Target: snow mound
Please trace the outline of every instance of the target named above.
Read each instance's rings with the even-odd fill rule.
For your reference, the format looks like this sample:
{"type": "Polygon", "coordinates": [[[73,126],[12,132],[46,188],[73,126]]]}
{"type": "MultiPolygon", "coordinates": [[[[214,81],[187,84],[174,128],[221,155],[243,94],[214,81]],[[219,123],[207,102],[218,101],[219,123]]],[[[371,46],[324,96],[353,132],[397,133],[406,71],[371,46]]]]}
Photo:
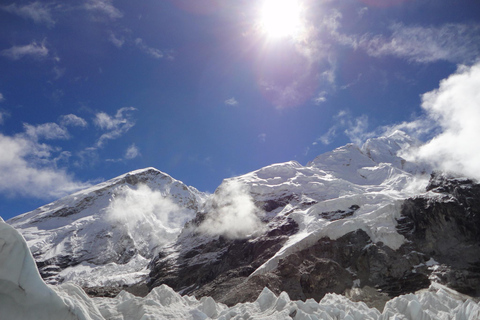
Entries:
{"type": "Polygon", "coordinates": [[[13,228],[0,220],[0,318],[11,320],[28,320],[32,319],[65,320],[75,319],[86,320],[98,320],[107,319],[111,320],[184,319],[198,320],[215,319],[223,320],[234,319],[252,319],[273,320],[284,319],[305,320],[326,319],[363,320],[367,319],[376,320],[396,319],[409,320],[428,320],[439,319],[474,320],[480,318],[480,305],[457,292],[435,283],[430,288],[419,293],[400,296],[389,301],[382,313],[374,308],[370,308],[362,302],[353,302],[343,296],[328,293],[319,303],[311,299],[304,301],[291,301],[286,292],[277,296],[266,287],[255,302],[238,304],[230,308],[207,297],[198,300],[194,297],[182,296],[165,285],[155,288],[144,298],[136,297],[123,291],[114,298],[89,298],[81,288],[69,282],[55,287],[50,287],[44,283],[35,267],[35,263],[23,237],[13,228]]]}

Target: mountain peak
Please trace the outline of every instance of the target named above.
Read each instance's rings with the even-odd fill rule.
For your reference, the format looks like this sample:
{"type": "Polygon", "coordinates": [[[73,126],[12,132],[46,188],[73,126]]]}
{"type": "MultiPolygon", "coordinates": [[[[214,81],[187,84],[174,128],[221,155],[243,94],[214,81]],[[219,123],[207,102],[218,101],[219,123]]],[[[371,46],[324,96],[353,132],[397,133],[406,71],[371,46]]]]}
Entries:
{"type": "Polygon", "coordinates": [[[68,279],[85,286],[111,284],[120,285],[138,281],[138,277],[145,276],[145,267],[149,260],[155,253],[158,246],[167,244],[176,238],[187,221],[193,218],[206,197],[206,195],[163,172],[151,167],[147,167],[124,174],[41,207],[35,210],[16,217],[7,221],[14,227],[21,230],[36,260],[43,277],[50,283],[60,283],[68,279]]]}

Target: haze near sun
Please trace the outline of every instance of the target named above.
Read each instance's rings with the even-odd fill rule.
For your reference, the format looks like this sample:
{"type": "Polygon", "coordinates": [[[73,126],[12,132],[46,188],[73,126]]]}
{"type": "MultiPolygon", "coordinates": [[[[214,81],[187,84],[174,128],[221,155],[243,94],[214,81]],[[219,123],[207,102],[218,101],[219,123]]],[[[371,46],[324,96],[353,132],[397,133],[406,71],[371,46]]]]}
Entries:
{"type": "Polygon", "coordinates": [[[303,24],[302,20],[303,12],[303,8],[301,4],[298,0],[265,0],[260,10],[260,26],[263,33],[270,38],[275,39],[287,37],[294,37],[300,34],[303,24]]]}

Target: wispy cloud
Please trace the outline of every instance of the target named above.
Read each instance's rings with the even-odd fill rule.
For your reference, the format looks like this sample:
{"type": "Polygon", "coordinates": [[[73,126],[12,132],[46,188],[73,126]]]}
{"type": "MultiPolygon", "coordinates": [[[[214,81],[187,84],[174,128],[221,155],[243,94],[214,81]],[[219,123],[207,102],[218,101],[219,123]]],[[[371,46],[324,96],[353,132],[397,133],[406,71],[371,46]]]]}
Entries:
{"type": "Polygon", "coordinates": [[[442,60],[458,63],[464,63],[473,62],[478,56],[480,52],[480,24],[448,24],[438,27],[407,26],[398,23],[391,26],[392,35],[388,37],[381,35],[372,36],[370,35],[364,35],[359,41],[359,47],[363,48],[370,55],[376,57],[390,55],[421,63],[427,63],[442,60]]]}
{"type": "Polygon", "coordinates": [[[161,50],[154,48],[148,46],[143,39],[139,38],[135,39],[135,45],[143,52],[147,54],[156,59],[159,59],[164,57],[164,53],[161,50]]]}
{"type": "Polygon", "coordinates": [[[15,3],[5,6],[0,7],[2,9],[13,14],[20,16],[27,19],[31,19],[37,24],[43,24],[49,27],[53,27],[55,25],[55,21],[52,17],[52,13],[51,11],[52,5],[47,3],[43,3],[37,1],[24,5],[19,5],[15,3]]]}
{"type": "Polygon", "coordinates": [[[54,79],[57,80],[61,78],[65,74],[66,68],[62,68],[56,65],[55,64],[52,71],[54,75],[54,79]]]}
{"type": "Polygon", "coordinates": [[[127,149],[125,153],[125,159],[130,160],[135,158],[139,156],[140,156],[140,152],[138,148],[135,144],[131,144],[127,149]]]}
{"type": "Polygon", "coordinates": [[[1,110],[0,111],[0,124],[1,126],[4,122],[7,115],[7,113],[1,110]]]}
{"type": "Polygon", "coordinates": [[[112,44],[118,48],[120,48],[124,45],[125,41],[126,40],[122,37],[118,37],[112,32],[111,32],[108,39],[112,44]]]}
{"type": "Polygon", "coordinates": [[[111,19],[113,20],[118,19],[123,17],[123,13],[113,5],[113,1],[111,0],[88,0],[85,4],[85,9],[86,9],[93,12],[98,13],[105,15],[111,19]]]}
{"type": "Polygon", "coordinates": [[[71,138],[67,128],[69,126],[86,127],[88,124],[84,119],[73,114],[69,114],[60,116],[59,123],[52,122],[35,125],[33,125],[26,123],[23,124],[24,130],[24,135],[30,139],[34,141],[43,140],[41,139],[50,140],[66,140],[71,138]]]}
{"type": "Polygon", "coordinates": [[[325,91],[321,91],[313,100],[316,105],[319,105],[327,101],[326,95],[327,97],[327,92],[325,91]]]}
{"type": "Polygon", "coordinates": [[[372,131],[368,131],[369,123],[368,116],[364,115],[354,118],[349,112],[345,110],[341,110],[338,114],[333,117],[335,123],[322,135],[313,143],[315,145],[319,142],[325,145],[328,145],[332,143],[334,138],[338,136],[339,133],[343,133],[349,138],[351,142],[358,145],[362,145],[367,139],[374,137],[376,133],[372,131]]]}
{"type": "Polygon", "coordinates": [[[262,133],[258,135],[259,142],[263,142],[262,143],[266,142],[267,135],[266,133],[262,133]]]}
{"type": "MultiPolygon", "coordinates": [[[[356,49],[362,49],[369,55],[373,57],[393,56],[420,63],[429,63],[442,60],[457,63],[474,63],[480,54],[480,23],[459,24],[451,23],[437,26],[406,25],[402,23],[393,23],[389,28],[389,34],[367,34],[359,35],[342,32],[342,22],[343,16],[340,11],[334,9],[324,13],[323,17],[319,20],[323,28],[323,31],[316,31],[323,34],[323,38],[328,34],[330,39],[336,43],[356,49]]],[[[363,8],[358,11],[359,18],[368,13],[368,8],[363,8]]],[[[328,48],[328,39],[322,44],[328,48]]]]}
{"type": "Polygon", "coordinates": [[[336,136],[337,132],[337,126],[332,126],[329,130],[314,142],[314,144],[317,144],[317,140],[318,141],[325,145],[328,145],[332,143],[335,136],[336,136]]]}
{"type": "Polygon", "coordinates": [[[85,127],[88,125],[85,119],[82,118],[73,114],[67,114],[69,115],[64,115],[60,117],[60,124],[63,126],[70,126],[85,127]]]}
{"type": "Polygon", "coordinates": [[[46,123],[38,125],[31,125],[24,122],[24,129],[27,136],[36,141],[40,139],[54,140],[55,139],[61,139],[65,140],[70,138],[68,131],[64,128],[55,123],[46,123]]]}
{"type": "Polygon", "coordinates": [[[21,46],[14,46],[8,49],[5,49],[0,52],[1,55],[13,60],[18,60],[24,57],[29,56],[36,58],[43,58],[48,57],[49,51],[43,42],[39,44],[35,41],[27,45],[21,46]]]}
{"type": "Polygon", "coordinates": [[[425,161],[432,164],[434,168],[466,176],[480,180],[480,155],[476,144],[480,139],[480,96],[480,62],[470,67],[461,66],[456,73],[441,82],[439,88],[427,93],[422,96],[422,106],[430,120],[440,127],[440,132],[432,139],[418,149],[405,156],[413,160],[425,161]]]}
{"type": "Polygon", "coordinates": [[[361,18],[366,14],[368,13],[368,7],[363,7],[357,11],[358,16],[361,18]]]}
{"type": "Polygon", "coordinates": [[[119,137],[125,133],[135,125],[135,121],[131,117],[131,111],[135,111],[137,108],[129,107],[125,107],[120,109],[116,112],[115,116],[111,116],[106,113],[102,112],[97,113],[94,122],[97,127],[107,132],[101,135],[99,139],[97,140],[96,147],[102,147],[109,140],[115,139],[119,137]]]}
{"type": "Polygon", "coordinates": [[[5,99],[2,93],[0,93],[0,102],[3,102],[5,99]]]}
{"type": "Polygon", "coordinates": [[[352,120],[347,120],[347,127],[344,132],[350,140],[354,144],[361,146],[366,140],[375,136],[375,132],[368,132],[368,116],[363,115],[352,120]]]}
{"type": "Polygon", "coordinates": [[[231,98],[224,101],[224,102],[226,105],[235,106],[239,104],[239,102],[233,97],[231,98]]]}

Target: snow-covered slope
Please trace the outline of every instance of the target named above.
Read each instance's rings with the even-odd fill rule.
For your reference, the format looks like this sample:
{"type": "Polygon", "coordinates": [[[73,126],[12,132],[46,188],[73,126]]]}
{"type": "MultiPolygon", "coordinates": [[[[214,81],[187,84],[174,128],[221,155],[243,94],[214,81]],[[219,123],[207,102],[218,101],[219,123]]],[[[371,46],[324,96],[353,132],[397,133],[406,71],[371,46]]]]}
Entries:
{"type": "MultiPolygon", "coordinates": [[[[402,201],[410,197],[424,193],[430,176],[426,167],[406,161],[398,153],[418,144],[402,132],[396,131],[387,136],[368,140],[360,149],[352,143],[321,155],[305,166],[293,161],[271,165],[244,175],[225,180],[206,202],[195,219],[182,233],[177,242],[165,248],[151,264],[150,287],[165,283],[184,293],[199,295],[211,295],[230,304],[244,301],[239,288],[257,286],[257,293],[264,287],[258,283],[268,283],[268,279],[278,279],[278,288],[283,288],[285,277],[293,278],[293,274],[279,275],[288,257],[300,254],[296,260],[306,261],[314,250],[321,251],[318,257],[321,261],[314,260],[290,268],[305,269],[305,274],[311,274],[313,270],[323,264],[326,268],[333,256],[339,256],[333,248],[335,244],[330,243],[332,253],[319,247],[322,241],[338,241],[351,248],[346,253],[341,266],[335,261],[340,284],[329,286],[311,293],[309,297],[322,297],[325,292],[342,292],[347,288],[366,285],[377,286],[386,284],[390,276],[399,277],[410,268],[408,264],[396,263],[401,259],[417,264],[425,262],[420,254],[407,259],[399,249],[408,242],[397,230],[397,221],[401,216],[402,201]],[[378,271],[387,273],[381,276],[373,275],[368,262],[359,262],[356,256],[367,255],[372,261],[381,258],[382,252],[395,252],[378,271]]],[[[301,284],[295,283],[289,293],[298,292],[296,298],[309,298],[301,284]]],[[[301,282],[307,275],[296,274],[301,282]]]]}
{"type": "Polygon", "coordinates": [[[44,278],[52,284],[70,281],[86,287],[130,284],[138,282],[147,272],[145,267],[160,247],[174,241],[186,222],[193,218],[198,208],[205,199],[206,195],[153,168],[149,168],[131,172],[69,196],[7,221],[24,236],[44,278]]]}
{"type": "Polygon", "coordinates": [[[360,148],[352,143],[319,156],[304,167],[294,162],[272,165],[236,178],[248,187],[255,202],[270,201],[281,201],[282,197],[289,199],[288,204],[282,205],[266,215],[271,216],[292,218],[299,226],[299,231],[286,242],[282,248],[268,261],[253,273],[258,274],[273,270],[280,260],[292,253],[309,247],[325,236],[333,240],[359,229],[365,231],[373,243],[382,243],[394,250],[398,249],[405,241],[404,237],[397,232],[396,226],[403,200],[424,192],[430,175],[424,173],[428,170],[420,165],[408,162],[397,155],[400,151],[414,146],[418,143],[401,132],[397,131],[389,135],[369,140],[360,148]]]}
{"type": "Polygon", "coordinates": [[[434,284],[429,289],[418,293],[401,296],[388,301],[382,313],[374,308],[370,308],[362,302],[354,302],[341,295],[328,294],[319,303],[311,299],[304,301],[292,301],[284,291],[278,296],[265,287],[255,302],[240,304],[230,308],[207,297],[198,300],[194,297],[182,296],[166,286],[161,286],[154,289],[144,298],[140,298],[123,291],[115,298],[90,298],[76,285],[68,283],[53,287],[49,287],[42,281],[24,240],[19,233],[0,219],[0,318],[11,320],[43,319],[54,320],[108,320],[177,319],[196,320],[217,319],[221,320],[234,319],[276,319],[313,320],[317,319],[372,320],[402,319],[407,320],[448,320],[452,319],[463,320],[474,320],[480,318],[480,305],[467,297],[440,285],[434,284]]]}

